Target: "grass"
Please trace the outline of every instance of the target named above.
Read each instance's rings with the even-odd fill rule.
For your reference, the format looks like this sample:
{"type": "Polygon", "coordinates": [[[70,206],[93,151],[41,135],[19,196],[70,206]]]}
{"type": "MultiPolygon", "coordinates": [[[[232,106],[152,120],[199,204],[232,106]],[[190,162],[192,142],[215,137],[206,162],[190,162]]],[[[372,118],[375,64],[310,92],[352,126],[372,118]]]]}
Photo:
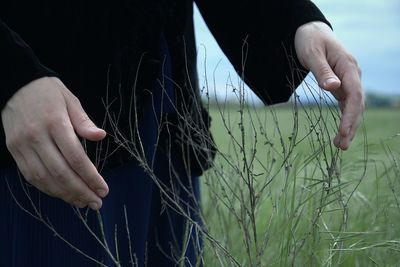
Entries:
{"type": "MultiPolygon", "coordinates": [[[[218,147],[214,167],[205,172],[202,178],[202,202],[198,203],[190,183],[186,186],[171,164],[169,182],[160,180],[146,156],[141,143],[127,141],[115,127],[115,140],[135,158],[162,193],[162,203],[188,219],[183,242],[173,249],[177,266],[185,266],[185,249],[189,242],[200,250],[199,242],[188,238],[191,231],[202,231],[204,242],[204,253],[200,253],[198,263],[204,262],[204,266],[372,266],[400,266],[400,231],[398,225],[400,217],[400,126],[397,122],[400,114],[400,109],[366,109],[364,120],[350,149],[344,153],[333,147],[332,140],[336,133],[340,115],[338,109],[333,105],[304,106],[294,98],[293,104],[258,108],[247,106],[243,92],[243,85],[239,85],[237,96],[240,104],[233,106],[225,102],[218,105],[208,105],[213,120],[210,127],[218,147]],[[178,195],[178,190],[185,190],[194,203],[202,206],[201,214],[178,195]],[[193,220],[192,214],[200,216],[205,224],[200,224],[193,220]]],[[[175,142],[167,145],[165,151],[170,159],[175,150],[182,154],[185,169],[190,176],[190,160],[196,159],[183,153],[187,145],[201,149],[207,158],[210,141],[208,136],[192,118],[193,114],[184,110],[178,116],[183,122],[174,128],[168,123],[160,122],[160,129],[167,129],[169,134],[177,133],[181,144],[175,142]]],[[[103,231],[95,233],[86,222],[85,214],[77,209],[76,214],[88,231],[100,244],[116,266],[122,266],[117,255],[109,246],[103,231]]],[[[55,235],[75,250],[99,265],[106,266],[75,247],[59,234],[37,204],[31,201],[34,212],[21,208],[42,222],[55,235]]],[[[307,87],[311,97],[324,103],[331,103],[329,98],[320,91],[307,87]]],[[[126,218],[126,223],[118,228],[126,228],[130,244],[129,225],[126,218]]],[[[104,230],[101,215],[97,213],[100,229],[104,230]]],[[[136,266],[130,245],[132,266],[136,266]]],[[[125,218],[128,211],[124,206],[125,218]]],[[[133,121],[132,128],[136,129],[133,121]]],[[[117,236],[115,231],[115,245],[117,236]]]]}
{"type": "Polygon", "coordinates": [[[204,218],[208,233],[214,237],[214,241],[206,240],[205,266],[397,266],[400,261],[400,229],[398,225],[400,218],[400,124],[396,123],[400,114],[400,109],[366,109],[364,120],[350,149],[341,153],[333,147],[331,141],[335,133],[338,113],[335,109],[317,107],[293,109],[289,107],[247,108],[222,106],[211,108],[212,131],[219,150],[214,168],[204,175],[202,188],[204,218]],[[227,250],[222,250],[215,244],[215,240],[227,250]]]}

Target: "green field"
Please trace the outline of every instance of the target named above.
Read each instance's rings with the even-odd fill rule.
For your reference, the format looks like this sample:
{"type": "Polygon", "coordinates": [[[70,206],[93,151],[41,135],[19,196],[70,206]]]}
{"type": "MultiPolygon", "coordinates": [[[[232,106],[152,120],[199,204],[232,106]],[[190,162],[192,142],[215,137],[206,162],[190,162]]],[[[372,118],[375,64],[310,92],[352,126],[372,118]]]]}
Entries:
{"type": "Polygon", "coordinates": [[[202,190],[204,219],[206,223],[206,252],[205,266],[400,266],[400,109],[367,109],[362,123],[350,149],[345,152],[338,151],[332,144],[338,121],[338,111],[334,108],[302,107],[242,108],[229,106],[210,109],[212,120],[212,131],[219,149],[215,166],[202,177],[202,190]]]}

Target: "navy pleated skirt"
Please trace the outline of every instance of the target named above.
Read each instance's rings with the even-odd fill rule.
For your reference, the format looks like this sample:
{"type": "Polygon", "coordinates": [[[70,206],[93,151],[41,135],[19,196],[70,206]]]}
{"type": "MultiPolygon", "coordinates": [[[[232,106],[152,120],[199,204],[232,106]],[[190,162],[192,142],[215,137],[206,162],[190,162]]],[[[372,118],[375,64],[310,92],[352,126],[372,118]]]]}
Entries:
{"type": "MultiPolygon", "coordinates": [[[[166,90],[156,89],[153,93],[153,99],[144,105],[153,112],[146,113],[140,123],[140,132],[148,160],[151,164],[153,175],[149,175],[135,159],[130,163],[106,172],[102,174],[109,186],[110,192],[103,202],[103,207],[99,213],[86,209],[76,209],[60,200],[47,196],[26,183],[19,175],[16,169],[0,169],[0,267],[12,267],[115,266],[116,260],[123,266],[202,266],[201,258],[202,242],[199,230],[201,226],[199,201],[200,197],[198,177],[189,176],[179,158],[169,157],[155,151],[159,115],[174,111],[173,105],[169,100],[174,99],[171,85],[166,85],[166,90]],[[160,184],[163,189],[164,194],[160,193],[160,184]],[[157,177],[156,183],[153,177],[157,177]]],[[[168,52],[165,69],[170,71],[168,52]]],[[[166,49],[165,42],[162,46],[162,51],[166,49]]]]}

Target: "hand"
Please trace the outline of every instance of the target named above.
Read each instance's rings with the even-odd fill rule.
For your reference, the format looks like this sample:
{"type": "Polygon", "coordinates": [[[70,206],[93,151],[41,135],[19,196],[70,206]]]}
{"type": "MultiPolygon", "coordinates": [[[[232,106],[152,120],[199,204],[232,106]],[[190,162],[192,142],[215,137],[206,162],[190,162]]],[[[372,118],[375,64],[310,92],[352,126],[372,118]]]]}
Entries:
{"type": "Polygon", "coordinates": [[[364,97],[361,84],[361,71],[354,57],[347,52],[343,46],[338,42],[329,26],[321,22],[310,22],[299,27],[296,32],[295,39],[295,47],[297,55],[301,64],[313,73],[320,87],[330,92],[338,101],[342,114],[338,132],[334,140],[335,146],[341,149],[346,150],[349,146],[354,136],[361,119],[364,108],[364,97]]]}
{"type": "Polygon", "coordinates": [[[80,136],[89,140],[96,141],[103,139],[106,134],[104,130],[97,128],[84,111],[78,100],[64,85],[58,78],[45,77],[36,80],[23,87],[13,95],[2,111],[2,120],[6,137],[7,147],[15,160],[21,172],[27,181],[46,194],[59,198],[78,207],[82,208],[88,205],[93,209],[98,210],[102,204],[101,197],[108,195],[108,186],[86,154],[75,132],[80,136]]]}

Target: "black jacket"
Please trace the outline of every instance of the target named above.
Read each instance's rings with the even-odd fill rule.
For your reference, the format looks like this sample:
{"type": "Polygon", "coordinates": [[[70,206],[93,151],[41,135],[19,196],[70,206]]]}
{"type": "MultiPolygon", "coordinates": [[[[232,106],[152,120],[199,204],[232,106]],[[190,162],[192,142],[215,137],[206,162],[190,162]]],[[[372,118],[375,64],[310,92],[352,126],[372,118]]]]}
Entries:
{"type": "MultiPolygon", "coordinates": [[[[35,79],[45,76],[58,76],[81,101],[82,105],[92,119],[100,126],[111,127],[104,123],[105,109],[103,105],[106,94],[111,99],[117,99],[113,105],[115,112],[122,112],[119,123],[122,132],[127,131],[130,97],[119,97],[131,95],[133,85],[136,81],[135,94],[137,104],[145,95],[146,89],[150,91],[159,72],[163,56],[158,54],[157,49],[161,34],[166,38],[173,61],[172,68],[178,105],[180,109],[189,109],[194,115],[199,114],[195,122],[207,128],[207,123],[203,123],[206,116],[204,111],[196,112],[202,104],[199,100],[196,66],[196,55],[193,22],[193,0],[117,0],[113,1],[63,0],[56,1],[44,0],[31,1],[25,0],[2,0],[0,4],[0,107],[3,108],[8,99],[20,88],[35,79]]],[[[316,6],[308,0],[277,0],[273,1],[253,0],[242,1],[222,0],[197,0],[196,4],[215,38],[235,68],[254,92],[267,104],[287,101],[293,90],[307,74],[300,66],[294,53],[293,43],[295,30],[304,23],[316,20],[328,23],[316,6]],[[293,75],[294,66],[301,71],[293,75]],[[247,55],[243,65],[243,54],[247,55]]],[[[6,148],[4,134],[1,129],[0,144],[0,167],[10,166],[12,159],[6,148]]],[[[122,152],[109,160],[111,165],[120,164],[129,158],[128,154],[122,152]]]]}

